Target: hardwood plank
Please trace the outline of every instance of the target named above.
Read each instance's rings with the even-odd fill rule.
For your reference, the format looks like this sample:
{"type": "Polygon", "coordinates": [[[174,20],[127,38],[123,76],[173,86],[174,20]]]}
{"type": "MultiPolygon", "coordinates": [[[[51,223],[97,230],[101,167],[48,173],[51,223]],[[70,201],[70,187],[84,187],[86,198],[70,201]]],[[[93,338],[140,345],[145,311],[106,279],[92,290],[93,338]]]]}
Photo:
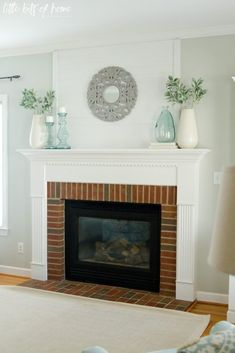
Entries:
{"type": "Polygon", "coordinates": [[[203,336],[208,335],[212,326],[216,323],[223,320],[226,320],[228,306],[223,304],[219,304],[206,302],[198,302],[196,301],[189,309],[188,311],[197,314],[210,314],[211,316],[210,322],[206,330],[204,331],[203,336]]]}
{"type": "Polygon", "coordinates": [[[17,285],[23,283],[29,279],[28,277],[23,277],[10,275],[0,274],[0,285],[17,285]]]}

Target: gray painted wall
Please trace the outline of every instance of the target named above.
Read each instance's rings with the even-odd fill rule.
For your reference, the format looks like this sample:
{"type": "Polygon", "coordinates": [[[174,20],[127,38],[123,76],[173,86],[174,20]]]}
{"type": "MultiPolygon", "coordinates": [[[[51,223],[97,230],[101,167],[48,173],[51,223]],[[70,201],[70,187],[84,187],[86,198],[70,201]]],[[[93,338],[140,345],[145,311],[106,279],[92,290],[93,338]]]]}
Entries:
{"type": "Polygon", "coordinates": [[[24,157],[18,154],[16,150],[20,148],[29,148],[29,134],[31,123],[32,113],[19,106],[23,88],[35,88],[39,94],[44,94],[44,92],[52,87],[52,54],[44,54],[42,55],[35,55],[0,58],[0,76],[5,76],[13,74],[19,74],[23,78],[13,81],[0,81],[0,94],[8,94],[8,140],[9,158],[8,162],[9,166],[9,181],[9,235],[6,237],[0,237],[0,265],[22,267],[29,268],[31,257],[31,233],[30,212],[29,169],[29,164],[24,157]],[[24,254],[18,254],[17,249],[17,242],[24,242],[24,254]]]}
{"type": "Polygon", "coordinates": [[[183,40],[181,50],[181,71],[182,77],[189,80],[193,77],[197,78],[202,77],[205,81],[205,86],[208,90],[206,97],[202,100],[196,108],[197,119],[199,132],[199,147],[209,148],[211,151],[203,160],[201,164],[200,175],[200,198],[199,225],[198,254],[198,261],[197,270],[198,274],[199,290],[221,293],[226,293],[228,286],[228,276],[220,273],[208,266],[207,262],[207,258],[211,235],[217,195],[218,189],[218,185],[214,185],[213,180],[213,173],[220,170],[225,165],[233,163],[235,159],[234,147],[235,127],[234,119],[235,113],[235,84],[230,77],[235,74],[235,35],[227,36],[183,40]]]}

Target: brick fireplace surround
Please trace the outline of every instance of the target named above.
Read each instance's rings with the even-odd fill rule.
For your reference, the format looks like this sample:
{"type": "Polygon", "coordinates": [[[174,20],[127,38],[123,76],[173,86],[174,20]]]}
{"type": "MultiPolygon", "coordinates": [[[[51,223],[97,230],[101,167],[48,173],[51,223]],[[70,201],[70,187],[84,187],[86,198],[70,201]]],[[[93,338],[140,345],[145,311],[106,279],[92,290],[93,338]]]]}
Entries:
{"type": "Polygon", "coordinates": [[[109,200],[136,202],[161,203],[163,212],[163,225],[161,235],[161,277],[160,292],[171,293],[175,290],[175,298],[180,300],[193,301],[196,297],[197,286],[195,272],[196,259],[197,217],[199,180],[198,173],[200,160],[209,151],[204,149],[166,150],[133,149],[109,150],[36,150],[18,150],[18,152],[30,160],[32,212],[32,258],[31,267],[32,279],[45,281],[49,278],[64,278],[64,199],[109,200]]]}
{"type": "Polygon", "coordinates": [[[176,204],[176,186],[170,186],[132,185],[104,184],[49,182],[47,184],[47,242],[48,256],[47,260],[48,268],[48,280],[61,280],[65,278],[64,267],[65,262],[64,255],[64,200],[80,200],[103,201],[112,201],[121,202],[140,203],[161,204],[162,214],[160,261],[161,265],[160,270],[160,295],[175,297],[176,265],[176,215],[177,211],[176,204]]]}

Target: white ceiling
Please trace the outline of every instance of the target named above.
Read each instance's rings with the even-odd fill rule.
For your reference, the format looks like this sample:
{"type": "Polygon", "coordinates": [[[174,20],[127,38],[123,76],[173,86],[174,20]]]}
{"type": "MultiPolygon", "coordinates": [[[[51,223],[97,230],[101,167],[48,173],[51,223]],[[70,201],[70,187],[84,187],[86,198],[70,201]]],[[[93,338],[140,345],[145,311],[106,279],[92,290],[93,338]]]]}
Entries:
{"type": "Polygon", "coordinates": [[[235,33],[235,0],[52,0],[0,0],[0,52],[25,48],[53,47],[53,49],[66,46],[66,43],[79,42],[83,44],[105,40],[126,41],[132,38],[135,40],[169,38],[195,37],[203,35],[231,34],[235,33]],[[60,14],[56,13],[55,7],[65,7],[60,14]]]}

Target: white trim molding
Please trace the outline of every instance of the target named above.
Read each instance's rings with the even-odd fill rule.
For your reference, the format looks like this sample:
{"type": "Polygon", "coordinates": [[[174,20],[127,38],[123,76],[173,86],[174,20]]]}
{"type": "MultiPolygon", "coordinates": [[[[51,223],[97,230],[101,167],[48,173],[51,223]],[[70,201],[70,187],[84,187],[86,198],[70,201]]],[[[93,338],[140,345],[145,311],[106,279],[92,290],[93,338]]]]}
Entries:
{"type": "Polygon", "coordinates": [[[29,150],[17,150],[30,160],[31,176],[32,220],[32,279],[47,280],[47,182],[74,182],[143,185],[156,185],[177,186],[177,248],[176,295],[177,299],[193,301],[196,297],[197,284],[195,277],[195,268],[196,254],[195,239],[197,235],[197,223],[198,191],[199,181],[198,172],[200,159],[209,151],[205,149],[163,150],[140,149],[104,150],[29,150]]]}
{"type": "Polygon", "coordinates": [[[163,31],[156,33],[156,31],[151,33],[139,33],[135,35],[131,34],[125,34],[125,37],[117,35],[99,36],[94,35],[80,37],[71,41],[59,41],[42,45],[34,45],[26,46],[15,49],[10,49],[0,50],[0,57],[4,57],[26,55],[32,55],[46,53],[52,53],[55,51],[60,50],[84,48],[108,46],[127,44],[153,42],[167,40],[178,40],[194,38],[198,38],[220,36],[235,34],[235,25],[223,25],[225,26],[199,27],[186,30],[163,31]]]}
{"type": "Polygon", "coordinates": [[[31,269],[29,268],[24,268],[8,266],[0,265],[0,273],[3,274],[18,276],[27,277],[31,278],[31,269]]]}
{"type": "Polygon", "coordinates": [[[2,152],[0,156],[1,160],[2,168],[0,168],[1,172],[0,182],[0,186],[1,190],[0,195],[2,195],[2,199],[0,200],[1,206],[0,204],[0,209],[2,212],[0,222],[0,236],[6,236],[8,233],[8,145],[7,141],[8,131],[8,106],[7,95],[0,95],[0,103],[2,108],[2,112],[1,131],[1,148],[2,152]],[[1,221],[2,218],[2,223],[1,221]]]}
{"type": "Polygon", "coordinates": [[[5,227],[0,227],[0,236],[3,237],[7,236],[8,234],[9,228],[5,227]]]}
{"type": "Polygon", "coordinates": [[[231,276],[230,274],[229,279],[229,301],[228,305],[227,320],[235,324],[235,276],[231,276]]]}
{"type": "Polygon", "coordinates": [[[224,304],[228,304],[228,294],[214,293],[211,292],[197,291],[197,299],[198,301],[202,301],[214,303],[224,304]]]}

